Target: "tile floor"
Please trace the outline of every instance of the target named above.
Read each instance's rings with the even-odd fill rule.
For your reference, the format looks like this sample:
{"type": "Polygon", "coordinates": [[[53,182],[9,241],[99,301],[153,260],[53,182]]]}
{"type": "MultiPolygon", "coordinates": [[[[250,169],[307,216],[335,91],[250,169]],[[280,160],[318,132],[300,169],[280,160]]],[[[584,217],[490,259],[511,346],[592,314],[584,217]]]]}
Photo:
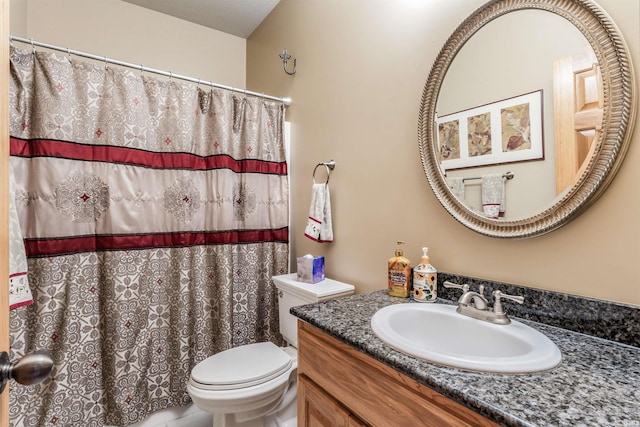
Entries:
{"type": "Polygon", "coordinates": [[[207,413],[199,409],[193,405],[179,408],[173,408],[157,412],[153,414],[143,421],[128,427],[212,427],[213,423],[213,418],[212,414],[207,413]]]}

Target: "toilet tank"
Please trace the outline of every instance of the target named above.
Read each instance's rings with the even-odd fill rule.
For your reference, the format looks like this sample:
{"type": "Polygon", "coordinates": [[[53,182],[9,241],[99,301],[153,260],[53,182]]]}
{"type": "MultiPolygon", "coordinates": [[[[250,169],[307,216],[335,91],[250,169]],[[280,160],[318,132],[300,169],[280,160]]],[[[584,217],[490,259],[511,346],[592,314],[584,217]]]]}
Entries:
{"type": "Polygon", "coordinates": [[[285,275],[273,276],[273,281],[278,290],[278,299],[280,331],[286,341],[296,349],[298,344],[297,339],[297,324],[298,318],[290,314],[290,308],[296,306],[314,303],[351,295],[354,293],[354,286],[352,285],[326,278],[322,281],[314,284],[306,283],[297,281],[297,273],[293,273],[285,275]]]}

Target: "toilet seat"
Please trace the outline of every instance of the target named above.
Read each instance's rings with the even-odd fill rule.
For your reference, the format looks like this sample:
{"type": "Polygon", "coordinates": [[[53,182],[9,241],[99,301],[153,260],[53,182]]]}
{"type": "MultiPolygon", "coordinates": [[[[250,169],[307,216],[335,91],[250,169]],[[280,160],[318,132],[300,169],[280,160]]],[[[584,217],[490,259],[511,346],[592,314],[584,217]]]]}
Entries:
{"type": "Polygon", "coordinates": [[[191,380],[196,383],[198,388],[205,390],[235,390],[263,384],[277,377],[290,370],[294,362],[293,358],[281,348],[270,342],[264,342],[245,345],[220,352],[206,359],[195,366],[191,373],[191,380]]]}

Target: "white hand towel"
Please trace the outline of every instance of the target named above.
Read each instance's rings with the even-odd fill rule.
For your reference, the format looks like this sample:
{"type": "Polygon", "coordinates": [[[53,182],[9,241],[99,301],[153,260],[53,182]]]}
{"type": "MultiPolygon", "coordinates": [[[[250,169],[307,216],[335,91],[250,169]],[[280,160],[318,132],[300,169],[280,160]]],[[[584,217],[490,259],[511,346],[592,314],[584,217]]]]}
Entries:
{"type": "Polygon", "coordinates": [[[492,218],[497,218],[504,215],[505,207],[505,202],[504,179],[502,174],[491,174],[482,176],[482,187],[481,187],[483,211],[486,216],[492,218]]]}
{"type": "Polygon", "coordinates": [[[15,204],[15,193],[14,174],[10,164],[9,171],[9,280],[9,301],[11,310],[23,306],[31,304],[33,301],[31,292],[29,286],[27,274],[27,261],[23,238],[15,204]]]}
{"type": "Polygon", "coordinates": [[[464,182],[462,177],[452,177],[448,178],[450,187],[453,193],[456,197],[462,201],[466,200],[465,199],[465,187],[464,182]]]}
{"type": "Polygon", "coordinates": [[[319,184],[315,183],[312,186],[312,191],[308,222],[304,232],[305,236],[315,241],[322,243],[333,241],[333,237],[331,213],[330,194],[328,184],[324,183],[319,184]]]}

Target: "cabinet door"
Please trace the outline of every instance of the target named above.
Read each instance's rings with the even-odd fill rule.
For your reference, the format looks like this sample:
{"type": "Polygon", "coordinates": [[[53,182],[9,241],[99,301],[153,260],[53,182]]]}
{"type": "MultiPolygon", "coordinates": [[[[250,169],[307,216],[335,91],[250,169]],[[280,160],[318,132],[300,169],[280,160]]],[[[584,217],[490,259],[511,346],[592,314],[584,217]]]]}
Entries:
{"type": "Polygon", "coordinates": [[[333,399],[304,376],[299,376],[298,381],[298,427],[340,427],[357,426],[358,424],[350,423],[350,414],[340,405],[333,399]]]}

